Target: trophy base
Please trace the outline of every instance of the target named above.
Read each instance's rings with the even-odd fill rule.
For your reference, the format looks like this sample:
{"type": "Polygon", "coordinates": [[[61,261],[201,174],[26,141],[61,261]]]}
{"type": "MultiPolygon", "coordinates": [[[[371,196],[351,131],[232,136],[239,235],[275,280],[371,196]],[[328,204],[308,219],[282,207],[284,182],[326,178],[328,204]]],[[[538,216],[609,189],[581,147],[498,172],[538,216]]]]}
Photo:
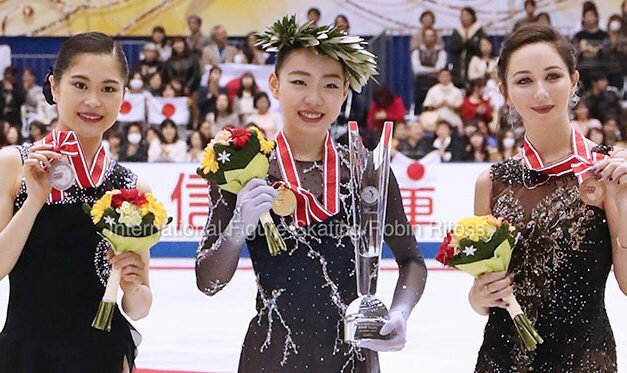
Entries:
{"type": "Polygon", "coordinates": [[[390,338],[390,334],[384,336],[379,333],[381,329],[388,319],[388,311],[385,305],[379,300],[370,294],[356,299],[348,306],[344,321],[344,339],[346,343],[356,344],[363,339],[375,339],[386,340],[390,338]]]}

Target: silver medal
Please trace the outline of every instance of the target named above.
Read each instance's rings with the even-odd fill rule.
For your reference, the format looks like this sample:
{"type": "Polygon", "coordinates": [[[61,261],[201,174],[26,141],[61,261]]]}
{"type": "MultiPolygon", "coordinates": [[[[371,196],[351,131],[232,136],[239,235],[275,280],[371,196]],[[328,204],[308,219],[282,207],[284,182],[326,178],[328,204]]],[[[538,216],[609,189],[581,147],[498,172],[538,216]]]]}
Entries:
{"type": "Polygon", "coordinates": [[[53,188],[62,191],[69,189],[74,183],[76,174],[73,168],[68,164],[62,161],[58,161],[51,166],[48,172],[49,180],[53,188]]]}

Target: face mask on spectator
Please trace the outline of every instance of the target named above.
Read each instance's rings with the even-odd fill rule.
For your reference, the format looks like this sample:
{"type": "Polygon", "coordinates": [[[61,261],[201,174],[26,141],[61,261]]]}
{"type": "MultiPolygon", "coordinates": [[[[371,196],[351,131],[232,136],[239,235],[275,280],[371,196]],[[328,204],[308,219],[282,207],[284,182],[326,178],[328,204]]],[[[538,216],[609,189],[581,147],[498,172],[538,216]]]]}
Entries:
{"type": "Polygon", "coordinates": [[[143,81],[140,79],[131,79],[129,83],[129,87],[134,90],[138,90],[142,88],[143,86],[143,81]]]}
{"type": "Polygon", "coordinates": [[[513,147],[515,143],[515,139],[510,138],[507,138],[503,139],[503,146],[508,149],[514,148],[513,147]]]}
{"type": "Polygon", "coordinates": [[[132,134],[128,134],[127,138],[129,142],[129,143],[133,144],[137,145],[136,144],[140,143],[142,137],[141,134],[135,133],[130,133],[132,134]]]}
{"type": "Polygon", "coordinates": [[[618,31],[620,30],[622,26],[620,22],[618,21],[612,21],[611,23],[610,21],[609,29],[612,31],[618,31]]]}

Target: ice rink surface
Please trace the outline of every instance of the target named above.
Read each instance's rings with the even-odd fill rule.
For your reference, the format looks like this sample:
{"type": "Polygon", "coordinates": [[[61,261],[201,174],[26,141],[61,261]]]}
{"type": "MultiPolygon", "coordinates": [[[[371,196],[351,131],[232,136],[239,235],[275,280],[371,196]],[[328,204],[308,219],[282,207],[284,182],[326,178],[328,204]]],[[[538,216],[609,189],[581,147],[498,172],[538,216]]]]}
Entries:
{"type": "MultiPolygon", "coordinates": [[[[249,322],[256,314],[254,304],[256,289],[253,272],[250,268],[250,262],[244,259],[230,284],[214,297],[207,297],[196,289],[192,259],[156,259],[152,261],[151,280],[154,302],[149,318],[133,323],[143,336],[137,362],[138,368],[172,372],[236,372],[240,349],[249,322]]],[[[408,322],[407,346],[403,351],[381,354],[382,372],[404,372],[447,373],[472,372],[482,338],[483,328],[487,319],[474,313],[467,302],[467,293],[473,279],[468,275],[457,271],[443,270],[437,263],[429,261],[429,277],[424,295],[408,322]]],[[[608,281],[606,295],[606,306],[617,344],[619,372],[627,371],[627,297],[621,293],[612,272],[608,281]]],[[[389,306],[397,275],[396,270],[385,270],[381,272],[378,296],[389,306]]],[[[4,325],[9,285],[6,279],[0,282],[0,326],[4,325]]],[[[385,259],[383,267],[394,268],[396,263],[385,259]]]]}

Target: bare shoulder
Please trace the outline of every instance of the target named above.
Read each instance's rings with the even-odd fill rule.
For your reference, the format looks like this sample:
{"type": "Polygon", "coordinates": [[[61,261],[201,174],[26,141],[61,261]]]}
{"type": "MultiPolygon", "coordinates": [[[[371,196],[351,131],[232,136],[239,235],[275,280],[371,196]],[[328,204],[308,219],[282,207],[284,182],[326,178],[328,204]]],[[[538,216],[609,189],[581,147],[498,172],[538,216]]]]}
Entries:
{"type": "Polygon", "coordinates": [[[0,149],[0,171],[3,176],[0,182],[4,185],[5,182],[10,182],[15,181],[21,170],[22,165],[22,161],[20,153],[17,147],[11,146],[0,149]]]}

